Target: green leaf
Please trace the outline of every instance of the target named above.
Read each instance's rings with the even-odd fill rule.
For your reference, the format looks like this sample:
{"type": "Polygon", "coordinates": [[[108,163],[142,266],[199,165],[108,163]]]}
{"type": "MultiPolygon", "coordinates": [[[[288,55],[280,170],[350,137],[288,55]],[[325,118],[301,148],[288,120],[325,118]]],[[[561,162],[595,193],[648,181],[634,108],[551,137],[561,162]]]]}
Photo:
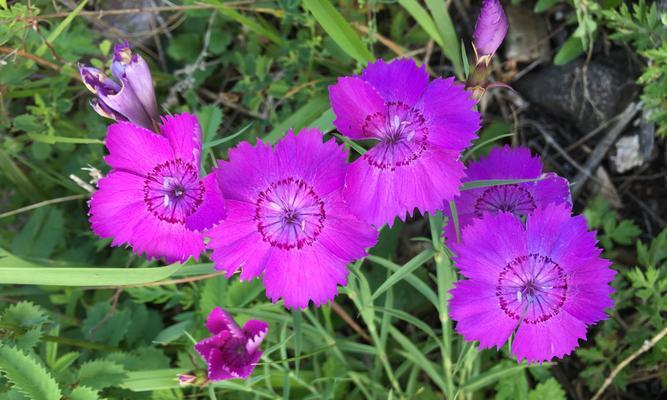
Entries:
{"type": "Polygon", "coordinates": [[[433,381],[438,387],[446,393],[449,393],[447,385],[443,379],[443,374],[436,365],[431,362],[426,356],[423,351],[416,346],[411,339],[402,334],[399,330],[392,326],[389,327],[389,332],[394,339],[398,342],[405,351],[403,355],[418,367],[422,369],[433,381]]]}
{"type": "Polygon", "coordinates": [[[9,323],[26,328],[31,328],[31,327],[49,322],[49,319],[42,308],[28,301],[21,301],[6,308],[2,316],[1,322],[9,323]]]}
{"type": "Polygon", "coordinates": [[[303,128],[309,126],[319,118],[330,106],[329,100],[327,96],[319,96],[310,100],[302,107],[281,123],[274,127],[273,129],[264,139],[270,143],[274,143],[279,139],[284,136],[288,129],[293,129],[296,133],[303,128]]]}
{"type": "Polygon", "coordinates": [[[353,28],[347,22],[331,3],[330,0],[303,0],[302,4],[306,9],[312,13],[315,18],[325,31],[335,42],[342,49],[361,64],[365,65],[367,63],[374,60],[374,57],[361,40],[353,28]]]}
{"type": "Polygon", "coordinates": [[[448,11],[447,6],[448,2],[437,0],[426,0],[427,6],[431,12],[434,21],[443,42],[442,50],[445,55],[453,64],[456,74],[459,79],[463,80],[465,75],[464,71],[459,43],[454,25],[448,11]]]}
{"type": "Polygon", "coordinates": [[[215,138],[223,120],[223,114],[220,108],[215,105],[207,105],[202,107],[200,111],[196,112],[196,115],[201,125],[202,131],[202,142],[204,145],[215,138]]]}
{"type": "MultiPolygon", "coordinates": [[[[463,384],[459,389],[460,392],[464,392],[471,393],[490,385],[501,379],[504,379],[524,369],[534,366],[541,366],[537,364],[530,365],[524,362],[524,363],[512,366],[499,365],[473,377],[463,384]]],[[[541,365],[551,365],[554,363],[545,363],[541,365]]]]}
{"type": "Polygon", "coordinates": [[[617,243],[623,245],[631,245],[641,232],[640,228],[630,220],[622,220],[615,228],[612,232],[608,232],[609,236],[617,243]]]}
{"type": "Polygon", "coordinates": [[[566,400],[566,395],[564,391],[554,377],[549,379],[542,383],[538,384],[536,388],[530,391],[528,398],[530,400],[540,400],[544,399],[555,400],[566,400]]]}
{"type": "MultiPolygon", "coordinates": [[[[495,386],[496,392],[495,400],[528,400],[528,383],[525,372],[520,372],[506,378],[499,380],[495,386]]],[[[548,396],[543,398],[551,400],[548,396]]]]}
{"type": "Polygon", "coordinates": [[[540,13],[548,10],[556,4],[560,0],[538,0],[535,5],[534,8],[534,12],[536,13],[540,13]]]}
{"type": "Polygon", "coordinates": [[[578,38],[574,36],[570,36],[559,50],[555,56],[553,61],[555,65],[564,65],[575,59],[584,53],[584,47],[582,41],[578,38]]]}
{"type": "Polygon", "coordinates": [[[189,329],[193,321],[187,320],[175,324],[166,328],[158,334],[154,341],[155,342],[161,344],[167,344],[181,337],[187,329],[189,329]]]}
{"type": "Polygon", "coordinates": [[[220,275],[206,280],[203,285],[200,294],[199,311],[205,319],[214,308],[225,304],[224,299],[229,281],[224,276],[220,275]]]}
{"type": "Polygon", "coordinates": [[[1,248],[0,249],[0,284],[41,285],[68,286],[112,286],[133,285],[158,281],[168,278],[182,268],[189,268],[177,263],[165,267],[139,268],[71,268],[47,267],[18,257],[1,248]]]}
{"type": "Polygon", "coordinates": [[[439,32],[437,27],[428,12],[421,6],[417,0],[398,0],[399,4],[403,6],[417,22],[426,33],[443,49],[446,47],[442,37],[439,32]]]}
{"type": "Polygon", "coordinates": [[[83,386],[78,386],[73,390],[68,397],[69,400],[97,400],[100,398],[97,391],[87,387],[83,386]]]}
{"type": "Polygon", "coordinates": [[[12,252],[20,256],[28,256],[36,258],[46,258],[50,257],[56,246],[63,242],[64,224],[64,218],[63,213],[60,209],[52,207],[43,207],[36,210],[31,216],[27,223],[15,237],[12,242],[12,252]]]}
{"type": "Polygon", "coordinates": [[[470,181],[463,184],[460,189],[462,191],[480,188],[486,187],[506,185],[520,183],[531,182],[535,182],[540,180],[543,178],[535,178],[533,179],[498,179],[484,180],[470,181]]]}
{"type": "Polygon", "coordinates": [[[46,369],[35,360],[16,348],[10,347],[3,344],[0,348],[0,370],[5,376],[14,386],[18,390],[34,400],[59,400],[61,396],[60,390],[55,380],[46,370],[46,369]]]}
{"type": "Polygon", "coordinates": [[[137,392],[152,391],[166,389],[179,388],[178,374],[185,372],[180,369],[160,369],[158,370],[149,370],[128,372],[127,376],[120,386],[124,388],[137,392]]]}
{"type": "Polygon", "coordinates": [[[30,351],[39,343],[42,336],[42,331],[40,327],[36,327],[28,330],[16,339],[16,346],[21,349],[26,351],[30,351]]]}
{"type": "Polygon", "coordinates": [[[116,363],[111,361],[101,360],[94,360],[83,364],[79,370],[78,379],[81,385],[94,389],[100,390],[109,387],[119,385],[126,377],[126,372],[122,365],[116,363]]]}
{"type": "Polygon", "coordinates": [[[379,288],[373,294],[371,299],[374,300],[387,290],[403,279],[408,275],[428,261],[433,257],[433,250],[429,249],[423,251],[409,261],[396,272],[387,278],[379,288]]]}
{"type": "Polygon", "coordinates": [[[107,302],[101,302],[96,304],[88,310],[86,319],[83,322],[81,328],[86,338],[91,341],[100,342],[115,346],[124,338],[128,331],[131,321],[131,312],[126,309],[112,311],[111,305],[107,302]]]}

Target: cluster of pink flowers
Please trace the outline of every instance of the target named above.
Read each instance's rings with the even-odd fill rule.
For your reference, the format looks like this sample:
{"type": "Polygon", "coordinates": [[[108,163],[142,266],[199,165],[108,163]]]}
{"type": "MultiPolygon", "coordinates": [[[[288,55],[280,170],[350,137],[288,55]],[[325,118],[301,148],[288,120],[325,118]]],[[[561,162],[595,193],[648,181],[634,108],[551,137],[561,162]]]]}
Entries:
{"type": "MultiPolygon", "coordinates": [[[[99,114],[119,121],[109,127],[105,143],[110,154],[104,159],[112,169],[101,181],[89,204],[92,231],[116,245],[129,245],[138,254],[180,263],[209,249],[216,268],[247,281],[262,276],[267,296],[274,302],[282,300],[286,308],[306,308],[311,301],[317,306],[330,302],[347,282],[347,263],[364,257],[377,240],[379,228],[415,213],[449,212],[449,200],[455,202],[461,231],[459,243],[452,222],[445,228],[445,240],[455,254],[456,265],[465,278],[452,290],[451,315],[466,340],[479,340],[481,347],[501,346],[515,333],[512,351],[519,359],[542,362],[569,353],[585,335],[587,325],[605,318],[604,309],[611,306],[609,283],[614,274],[596,246],[595,233],[588,232],[583,217],[572,217],[568,182],[552,173],[543,173],[541,160],[524,148],[499,148],[465,168],[460,156],[475,138],[481,122],[471,92],[452,78],[430,80],[425,68],[407,59],[369,64],[359,76],[342,77],[328,89],[338,131],[350,139],[373,141],[370,149],[348,164],[348,151],[317,129],[290,131],[273,146],[258,139],[257,144],[241,143],[205,177],[201,171],[201,129],[195,116],[187,113],[159,118],[148,65],[126,45],[116,46],[112,72],[115,82],[96,69],[81,66],[83,81],[97,96],[92,105],[99,114]],[[496,179],[524,181],[461,191],[464,182],[496,179]]],[[[216,308],[206,324],[212,335],[195,346],[209,365],[209,379],[247,378],[262,354],[258,347],[268,331],[267,323],[251,320],[241,329],[228,313],[216,308]]],[[[498,0],[486,1],[475,33],[477,65],[487,65],[507,31],[507,23],[498,0]]]]}

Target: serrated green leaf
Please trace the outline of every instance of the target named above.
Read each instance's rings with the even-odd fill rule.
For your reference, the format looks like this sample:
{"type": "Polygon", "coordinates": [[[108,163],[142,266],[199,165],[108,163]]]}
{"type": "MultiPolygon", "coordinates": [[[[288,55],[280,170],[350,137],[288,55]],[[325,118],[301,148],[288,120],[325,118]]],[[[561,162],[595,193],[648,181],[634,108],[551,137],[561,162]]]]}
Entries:
{"type": "Polygon", "coordinates": [[[16,339],[16,343],[17,347],[23,350],[30,351],[39,343],[42,336],[42,331],[40,327],[35,327],[28,330],[16,339]]]}
{"type": "Polygon", "coordinates": [[[59,400],[61,396],[60,389],[55,380],[43,366],[20,350],[6,345],[0,346],[0,370],[15,388],[34,400],[59,400]]]}
{"type": "Polygon", "coordinates": [[[215,105],[206,105],[198,112],[196,114],[201,124],[202,132],[202,142],[204,146],[216,137],[223,120],[223,114],[219,107],[215,105]]]}
{"type": "Polygon", "coordinates": [[[68,397],[69,400],[97,400],[100,398],[98,392],[91,388],[83,386],[78,386],[73,390],[68,397]]]}
{"type": "Polygon", "coordinates": [[[112,312],[112,308],[110,304],[106,302],[102,302],[96,304],[88,310],[86,318],[83,323],[82,328],[84,335],[88,340],[105,343],[114,346],[118,344],[125,336],[129,328],[131,321],[131,312],[127,309],[117,309],[112,312]]]}
{"type": "Polygon", "coordinates": [[[545,399],[554,400],[566,400],[566,395],[564,391],[554,377],[549,379],[542,383],[538,384],[536,388],[530,391],[528,399],[531,400],[541,400],[545,399]]]}
{"type": "Polygon", "coordinates": [[[528,388],[529,390],[528,383],[525,372],[522,372],[515,374],[504,379],[499,380],[495,387],[496,391],[496,395],[495,400],[527,400],[529,395],[528,388]]]}
{"type": "Polygon", "coordinates": [[[49,318],[48,317],[42,308],[28,301],[21,301],[6,308],[2,316],[2,322],[10,323],[16,325],[27,328],[31,328],[36,325],[40,325],[49,322],[49,318]]]}
{"type": "Polygon", "coordinates": [[[611,232],[607,232],[612,239],[617,243],[623,245],[631,245],[636,237],[641,233],[641,231],[638,226],[629,220],[622,220],[611,232]]]}
{"type": "Polygon", "coordinates": [[[226,293],[228,285],[228,281],[224,276],[220,275],[206,280],[203,285],[200,294],[199,310],[203,318],[206,318],[211,311],[216,307],[221,306],[224,302],[225,293],[226,293]]]}
{"type": "Polygon", "coordinates": [[[81,385],[98,390],[113,386],[119,385],[126,377],[126,372],[122,365],[108,360],[94,360],[83,364],[79,370],[78,379],[81,385]]]}

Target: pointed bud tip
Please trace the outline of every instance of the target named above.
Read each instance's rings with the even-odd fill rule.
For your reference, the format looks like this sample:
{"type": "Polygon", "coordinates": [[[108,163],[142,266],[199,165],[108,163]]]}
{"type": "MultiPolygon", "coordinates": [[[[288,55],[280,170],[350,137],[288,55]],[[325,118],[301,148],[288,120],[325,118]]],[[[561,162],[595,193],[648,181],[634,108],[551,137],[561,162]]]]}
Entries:
{"type": "Polygon", "coordinates": [[[503,41],[507,33],[509,26],[507,17],[499,0],[483,0],[481,10],[475,26],[475,31],[473,35],[475,48],[479,57],[488,56],[492,56],[496,51],[503,41]]]}

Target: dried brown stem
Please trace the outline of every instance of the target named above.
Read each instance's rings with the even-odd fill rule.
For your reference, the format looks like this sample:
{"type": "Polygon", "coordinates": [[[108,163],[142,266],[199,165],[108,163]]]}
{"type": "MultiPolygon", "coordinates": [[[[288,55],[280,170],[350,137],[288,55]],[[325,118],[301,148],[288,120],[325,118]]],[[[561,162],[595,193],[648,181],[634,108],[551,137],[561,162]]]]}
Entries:
{"type": "Polygon", "coordinates": [[[332,302],[331,305],[332,310],[342,319],[360,336],[369,343],[373,342],[371,338],[363,329],[341,306],[334,302],[332,302]]]}

